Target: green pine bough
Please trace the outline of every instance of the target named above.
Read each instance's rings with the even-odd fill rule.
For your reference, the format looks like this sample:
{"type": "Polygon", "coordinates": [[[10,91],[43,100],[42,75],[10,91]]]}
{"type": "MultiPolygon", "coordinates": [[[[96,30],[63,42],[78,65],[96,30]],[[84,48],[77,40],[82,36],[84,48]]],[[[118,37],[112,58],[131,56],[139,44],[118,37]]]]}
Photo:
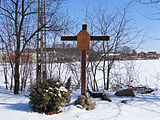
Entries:
{"type": "Polygon", "coordinates": [[[37,83],[33,86],[30,88],[30,92],[29,96],[30,100],[30,105],[33,111],[41,113],[49,114],[52,113],[56,113],[60,112],[60,108],[64,106],[62,105],[67,102],[68,102],[70,96],[69,91],[62,86],[62,85],[63,84],[58,81],[51,80],[47,80],[42,83],[37,83]]]}

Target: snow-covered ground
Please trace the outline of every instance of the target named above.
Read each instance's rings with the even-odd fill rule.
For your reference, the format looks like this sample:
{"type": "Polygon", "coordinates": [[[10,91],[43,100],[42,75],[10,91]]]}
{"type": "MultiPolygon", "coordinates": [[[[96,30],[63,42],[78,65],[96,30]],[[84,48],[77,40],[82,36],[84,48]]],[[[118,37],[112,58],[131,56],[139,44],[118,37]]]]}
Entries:
{"type": "Polygon", "coordinates": [[[152,120],[159,120],[160,118],[160,92],[156,91],[154,95],[144,95],[136,94],[136,97],[117,97],[113,94],[115,93],[110,93],[110,96],[112,100],[112,102],[103,101],[97,98],[91,99],[96,103],[96,107],[94,110],[88,111],[80,109],[75,106],[74,107],[74,102],[80,94],[80,92],[78,91],[72,93],[71,96],[72,99],[70,104],[65,105],[64,110],[63,112],[58,114],[52,115],[48,115],[36,113],[31,110],[29,106],[29,99],[23,95],[14,95],[11,93],[1,88],[0,91],[0,119],[3,120],[152,120]],[[129,101],[125,104],[120,102],[123,100],[127,100],[129,101]]]}
{"type": "MultiPolygon", "coordinates": [[[[160,120],[160,90],[155,91],[154,93],[146,95],[142,94],[136,93],[136,97],[116,97],[113,91],[109,93],[110,97],[112,100],[112,102],[103,101],[97,98],[92,98],[92,100],[96,103],[96,107],[94,110],[88,111],[80,109],[75,106],[74,107],[74,102],[78,97],[80,95],[80,91],[74,91],[71,95],[71,103],[65,105],[64,110],[63,112],[58,114],[52,115],[48,115],[36,113],[31,110],[29,106],[29,99],[22,94],[18,95],[15,95],[4,89],[4,81],[2,69],[0,75],[1,77],[2,75],[0,82],[0,120],[152,120],[160,120]],[[127,100],[126,104],[120,102],[123,100],[127,100]]],[[[136,78],[138,82],[136,83],[139,85],[146,85],[152,88],[160,88],[160,60],[138,60],[136,61],[126,61],[116,62],[115,67],[115,69],[112,69],[112,74],[119,72],[121,76],[118,76],[124,78],[125,79],[128,74],[135,74],[134,78],[136,78]],[[128,68],[128,72],[127,74],[127,70],[128,68]],[[131,66],[133,67],[128,67],[131,66]]],[[[102,73],[98,72],[97,78],[100,79],[102,73]]]]}

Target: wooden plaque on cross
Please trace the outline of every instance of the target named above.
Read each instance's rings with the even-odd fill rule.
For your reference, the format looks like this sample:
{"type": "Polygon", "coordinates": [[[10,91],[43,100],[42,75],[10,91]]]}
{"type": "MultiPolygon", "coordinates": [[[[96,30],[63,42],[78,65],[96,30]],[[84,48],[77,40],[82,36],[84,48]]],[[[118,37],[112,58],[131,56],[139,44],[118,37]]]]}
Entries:
{"type": "Polygon", "coordinates": [[[85,24],[82,25],[82,30],[79,32],[77,36],[61,36],[61,40],[64,41],[77,41],[77,48],[80,50],[82,50],[82,56],[81,71],[81,95],[86,95],[86,60],[87,50],[91,49],[90,48],[90,41],[108,41],[110,37],[108,36],[90,36],[88,32],[87,31],[87,25],[85,24]]]}

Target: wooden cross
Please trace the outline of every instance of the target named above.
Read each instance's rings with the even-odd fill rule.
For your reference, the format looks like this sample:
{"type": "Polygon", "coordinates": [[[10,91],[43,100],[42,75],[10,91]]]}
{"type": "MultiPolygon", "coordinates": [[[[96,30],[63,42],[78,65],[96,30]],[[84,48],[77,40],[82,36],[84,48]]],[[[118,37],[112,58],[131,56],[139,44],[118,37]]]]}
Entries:
{"type": "Polygon", "coordinates": [[[90,48],[90,41],[98,41],[102,40],[104,41],[108,41],[110,37],[108,36],[90,36],[88,32],[87,31],[87,25],[85,24],[82,25],[82,30],[79,32],[77,36],[61,36],[61,40],[64,41],[77,41],[77,48],[80,50],[82,50],[82,56],[81,71],[81,95],[86,95],[86,60],[87,50],[91,49],[90,48]]]}

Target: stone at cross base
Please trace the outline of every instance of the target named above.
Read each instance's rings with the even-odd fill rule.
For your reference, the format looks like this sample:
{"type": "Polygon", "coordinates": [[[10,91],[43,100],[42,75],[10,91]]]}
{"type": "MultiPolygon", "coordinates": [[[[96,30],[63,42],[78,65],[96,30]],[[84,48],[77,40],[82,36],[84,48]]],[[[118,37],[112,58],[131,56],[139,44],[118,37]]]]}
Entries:
{"type": "Polygon", "coordinates": [[[80,95],[76,101],[75,102],[75,106],[76,104],[77,108],[89,110],[93,110],[94,109],[96,105],[92,100],[90,97],[84,95],[80,95]]]}

